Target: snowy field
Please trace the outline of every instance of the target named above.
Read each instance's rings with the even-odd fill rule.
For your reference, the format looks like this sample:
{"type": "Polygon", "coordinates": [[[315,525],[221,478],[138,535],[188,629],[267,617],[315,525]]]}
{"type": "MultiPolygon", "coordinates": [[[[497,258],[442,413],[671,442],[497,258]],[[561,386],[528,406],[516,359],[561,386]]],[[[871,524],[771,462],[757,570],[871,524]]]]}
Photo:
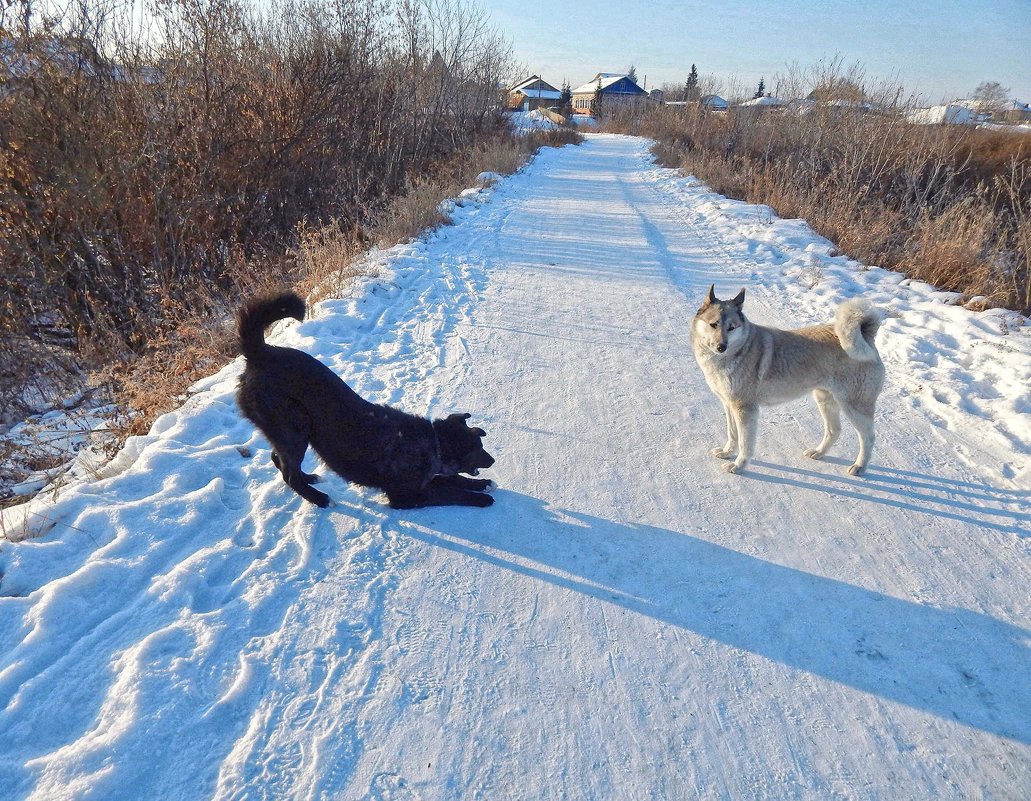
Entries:
{"type": "Polygon", "coordinates": [[[321,486],[338,504],[324,511],[306,504],[277,478],[265,439],[237,412],[233,397],[239,361],[199,384],[190,400],[129,445],[100,478],[5,513],[5,531],[42,531],[37,539],[0,543],[0,798],[11,799],[488,799],[1031,799],[1031,326],[1012,312],[970,312],[933,288],[841,257],[802,223],[714,195],[704,185],[652,164],[645,140],[592,134],[584,145],[543,151],[525,170],[457,205],[454,224],[419,242],[372,254],[383,276],[314,309],[308,322],[278,327],[270,338],[315,353],[367,398],[429,415],[468,410],[487,431],[499,486],[493,508],[391,511],[380,495],[329,476],[321,486]],[[848,424],[832,457],[817,463],[801,456],[821,435],[811,400],[763,410],[755,462],[743,476],[729,476],[708,451],[724,439],[723,414],[689,351],[689,322],[712,282],[721,298],[747,287],[746,311],[755,321],[785,327],[828,321],[841,300],[861,293],[892,312],[878,339],[889,375],[876,417],[878,439],[866,477],[847,475],[857,442],[848,424]]]}

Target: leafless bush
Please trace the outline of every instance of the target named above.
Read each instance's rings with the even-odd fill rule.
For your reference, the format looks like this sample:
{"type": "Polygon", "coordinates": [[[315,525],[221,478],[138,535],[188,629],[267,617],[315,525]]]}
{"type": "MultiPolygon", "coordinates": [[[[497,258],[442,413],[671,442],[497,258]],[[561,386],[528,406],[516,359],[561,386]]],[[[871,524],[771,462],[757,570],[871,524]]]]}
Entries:
{"type": "Polygon", "coordinates": [[[499,87],[509,68],[509,51],[481,11],[458,0],[291,0],[249,5],[241,0],[183,0],[156,3],[141,17],[137,6],[113,0],[74,0],[47,19],[23,2],[19,13],[0,20],[0,333],[0,396],[22,398],[27,377],[62,360],[92,366],[146,350],[155,342],[176,334],[184,319],[218,310],[257,282],[282,282],[297,264],[283,255],[296,244],[297,230],[318,230],[331,221],[344,230],[359,230],[436,164],[496,131],[500,123],[499,87]]]}

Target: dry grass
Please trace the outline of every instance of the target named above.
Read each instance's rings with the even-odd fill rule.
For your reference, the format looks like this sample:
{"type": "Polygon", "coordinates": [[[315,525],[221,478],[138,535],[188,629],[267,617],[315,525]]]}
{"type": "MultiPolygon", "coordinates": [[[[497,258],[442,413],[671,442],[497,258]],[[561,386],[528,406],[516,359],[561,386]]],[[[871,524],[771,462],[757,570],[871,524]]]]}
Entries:
{"type": "Polygon", "coordinates": [[[727,196],[771,206],[781,217],[804,217],[816,231],[858,260],[896,270],[951,291],[985,298],[984,304],[1031,313],[1031,275],[1028,244],[1031,226],[1031,136],[944,126],[907,125],[901,109],[878,114],[837,113],[742,115],[672,114],[660,112],[623,122],[623,128],[657,139],[654,153],[663,164],[688,170],[727,196]]]}

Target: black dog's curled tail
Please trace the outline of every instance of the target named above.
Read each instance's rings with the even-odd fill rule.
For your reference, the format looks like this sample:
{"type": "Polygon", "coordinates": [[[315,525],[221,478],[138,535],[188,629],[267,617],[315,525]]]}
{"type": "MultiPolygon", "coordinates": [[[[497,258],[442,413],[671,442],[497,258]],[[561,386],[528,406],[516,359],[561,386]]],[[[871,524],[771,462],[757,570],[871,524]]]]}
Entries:
{"type": "Polygon", "coordinates": [[[260,359],[268,349],[264,339],[264,329],[276,321],[291,317],[300,321],[305,317],[305,304],[302,297],[291,291],[257,297],[246,302],[237,312],[237,325],[241,351],[248,360],[260,359]]]}

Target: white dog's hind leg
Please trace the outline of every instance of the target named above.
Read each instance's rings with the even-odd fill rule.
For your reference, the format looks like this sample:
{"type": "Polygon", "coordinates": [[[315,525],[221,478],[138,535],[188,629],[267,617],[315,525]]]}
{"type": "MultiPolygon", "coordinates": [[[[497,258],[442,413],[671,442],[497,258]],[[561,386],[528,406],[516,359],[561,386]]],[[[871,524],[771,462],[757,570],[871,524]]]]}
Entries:
{"type": "Polygon", "coordinates": [[[821,459],[839,437],[841,429],[839,406],[830,392],[822,389],[815,389],[812,394],[820,412],[824,423],[824,435],[820,444],[815,448],[804,450],[804,456],[814,459],[821,459]]]}
{"type": "Polygon", "coordinates": [[[756,439],[759,409],[757,405],[751,404],[743,404],[732,409],[738,433],[738,454],[736,460],[731,464],[726,465],[725,470],[730,473],[739,473],[743,471],[753,454],[756,439]]]}
{"type": "Polygon", "coordinates": [[[860,444],[860,449],[855,461],[848,469],[848,473],[852,475],[861,475],[869,461],[874,442],[874,428],[872,403],[869,409],[861,407],[857,404],[843,402],[842,407],[846,414],[857,430],[860,444]]]}
{"type": "Polygon", "coordinates": [[[738,446],[738,434],[737,425],[734,419],[733,414],[729,406],[721,400],[725,414],[726,419],[727,437],[727,443],[721,448],[715,448],[711,450],[712,455],[721,458],[728,458],[734,454],[738,446]]]}

